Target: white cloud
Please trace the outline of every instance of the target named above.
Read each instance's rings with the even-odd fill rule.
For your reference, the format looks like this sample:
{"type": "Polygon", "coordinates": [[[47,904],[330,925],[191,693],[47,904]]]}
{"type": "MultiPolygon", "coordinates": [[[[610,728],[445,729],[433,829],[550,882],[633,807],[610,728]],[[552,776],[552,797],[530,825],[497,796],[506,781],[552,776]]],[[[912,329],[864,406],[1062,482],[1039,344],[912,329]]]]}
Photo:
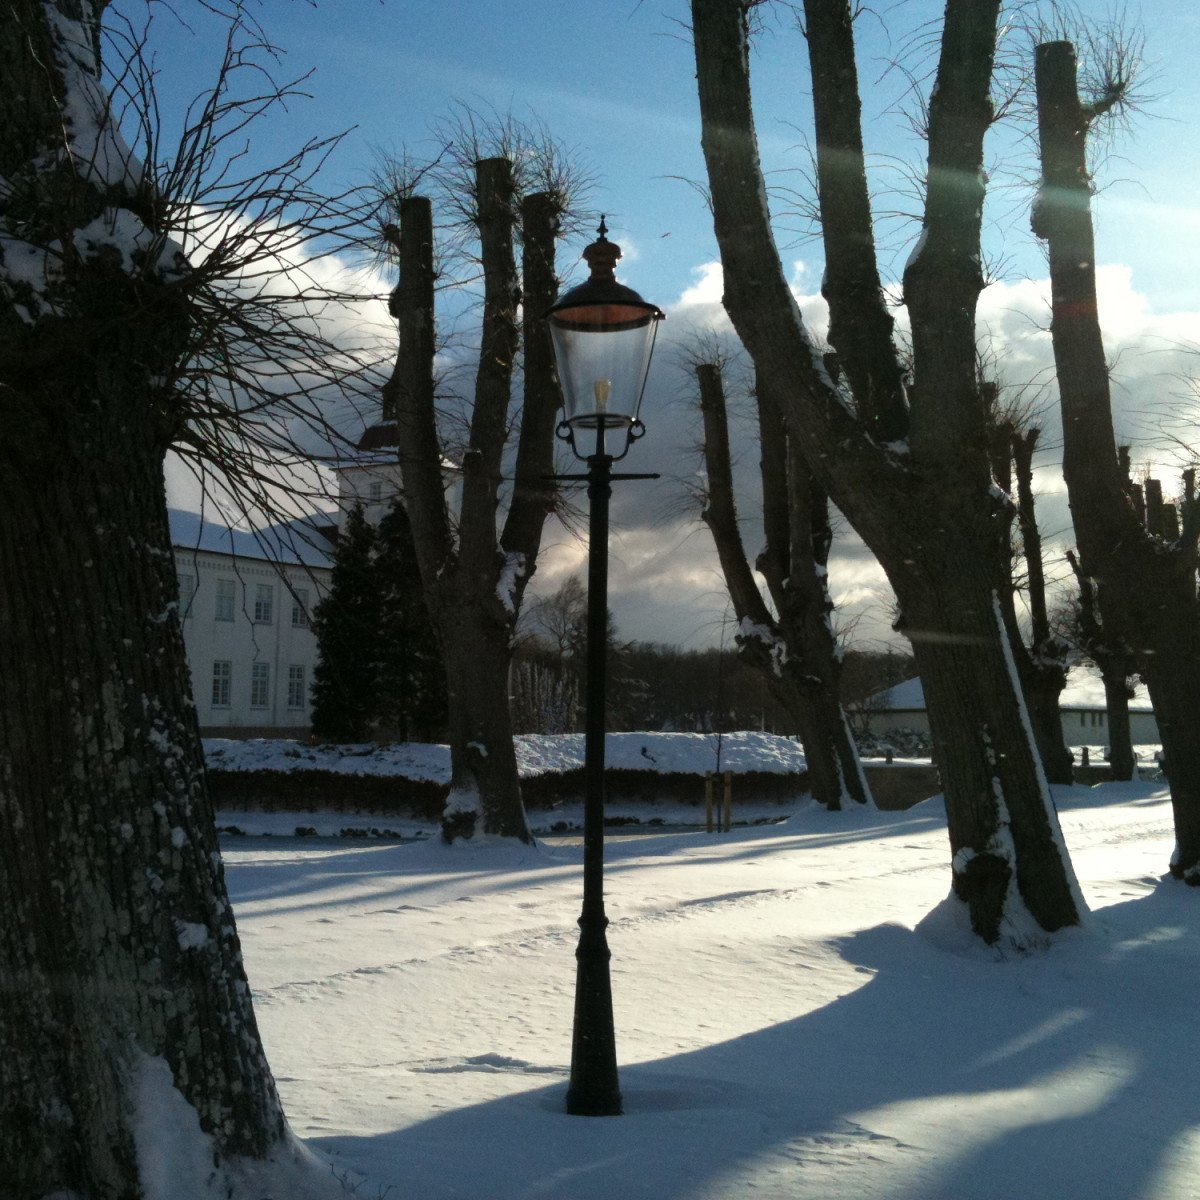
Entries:
{"type": "MultiPolygon", "coordinates": [[[[610,597],[623,637],[715,643],[727,602],[708,532],[695,519],[678,516],[667,522],[661,516],[678,498],[681,477],[696,466],[687,446],[696,438],[695,416],[678,401],[674,408],[660,401],[636,471],[664,462],[675,477],[656,484],[617,485],[644,488],[635,499],[616,492],[610,597]]],[[[1169,494],[1177,485],[1176,451],[1165,442],[1163,428],[1200,429],[1200,407],[1178,378],[1194,366],[1200,374],[1200,354],[1186,346],[1200,328],[1200,313],[1156,313],[1127,267],[1112,263],[1098,269],[1099,309],[1113,371],[1114,418],[1119,439],[1134,441],[1134,464],[1153,460],[1169,494]]],[[[1035,480],[1050,580],[1068,584],[1070,576],[1062,551],[1074,542],[1061,466],[1061,436],[1049,325],[1049,281],[1043,278],[996,283],[985,290],[979,303],[979,334],[1002,384],[1032,400],[1043,430],[1035,480]]],[[[829,576],[841,629],[854,625],[853,641],[868,644],[899,640],[891,630],[893,600],[882,571],[846,524],[842,522],[834,547],[829,576]]],[[[733,335],[721,302],[723,279],[720,263],[711,260],[692,268],[693,281],[671,308],[667,342],[686,343],[688,335],[707,328],[726,338],[733,335]]],[[[740,456],[740,506],[747,552],[752,560],[759,547],[757,454],[749,431],[733,430],[735,458],[740,456]]],[[[827,331],[827,309],[805,263],[792,263],[792,288],[805,319],[817,338],[827,331]]],[[[583,569],[587,550],[576,542],[570,554],[572,569],[583,569]]],[[[907,328],[906,310],[896,309],[897,330],[907,328]]],[[[660,394],[667,390],[661,359],[656,387],[660,394]]],[[[675,386],[687,393],[687,379],[675,386]]]]}
{"type": "Polygon", "coordinates": [[[722,264],[718,261],[710,261],[692,269],[692,275],[696,278],[696,282],[682,293],[676,304],[676,308],[720,305],[723,294],[723,273],[722,264]]]}

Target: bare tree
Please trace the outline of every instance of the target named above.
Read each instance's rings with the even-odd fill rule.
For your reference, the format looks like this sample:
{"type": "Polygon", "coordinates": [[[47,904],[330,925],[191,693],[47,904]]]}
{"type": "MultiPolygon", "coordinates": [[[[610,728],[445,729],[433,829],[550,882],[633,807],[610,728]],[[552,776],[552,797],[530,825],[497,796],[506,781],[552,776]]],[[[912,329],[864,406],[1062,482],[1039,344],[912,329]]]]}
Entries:
{"type": "Polygon", "coordinates": [[[1151,480],[1143,497],[1132,491],[1114,433],[1108,373],[1097,303],[1088,138],[1097,120],[1121,106],[1131,84],[1127,60],[1118,56],[1090,100],[1080,97],[1075,46],[1066,40],[1037,46],[1035,72],[1043,181],[1033,210],[1033,229],[1048,245],[1052,294],[1052,334],[1064,432],[1064,468],[1083,575],[1100,585],[1106,625],[1111,617],[1136,652],[1158,722],[1171,794],[1176,836],[1171,873],[1193,884],[1200,884],[1200,666],[1200,603],[1197,598],[1197,549],[1200,538],[1200,502],[1186,493],[1180,514],[1162,502],[1161,487],[1151,480]]]}
{"type": "MultiPolygon", "coordinates": [[[[443,825],[444,837],[470,836],[479,822],[485,832],[531,840],[520,795],[508,701],[510,651],[525,589],[535,569],[544,520],[557,504],[553,481],[554,429],[560,400],[549,337],[542,318],[556,296],[555,242],[568,207],[569,173],[541,172],[535,182],[557,181],[551,189],[521,195],[523,182],[507,156],[475,158],[479,144],[468,138],[466,157],[473,160],[467,212],[477,232],[484,287],[479,354],[467,445],[461,461],[461,502],[454,514],[444,487],[444,434],[439,428],[433,371],[435,338],[433,206],[427,196],[397,195],[399,281],[391,305],[400,330],[395,369],[384,390],[385,403],[396,415],[403,482],[428,607],[439,627],[447,675],[452,782],[443,825]],[[511,489],[505,510],[502,485],[514,369],[519,347],[523,348],[523,398],[511,489]],[[519,275],[513,250],[518,214],[523,258],[519,275]]],[[[462,150],[445,194],[463,198],[462,150]]]]}
{"type": "Polygon", "coordinates": [[[290,91],[270,82],[255,32],[235,23],[216,88],[193,108],[174,157],[159,154],[151,72],[136,37],[117,45],[116,106],[101,82],[102,0],[17,0],[0,14],[0,51],[7,71],[0,99],[0,514],[0,901],[6,913],[0,936],[0,1189],[3,1196],[84,1195],[129,1200],[142,1195],[134,1128],[148,1097],[174,1095],[194,1111],[210,1154],[213,1186],[242,1197],[238,1161],[291,1155],[282,1110],[258,1035],[217,844],[181,630],[163,478],[164,456],[172,445],[258,496],[271,497],[295,450],[285,438],[291,419],[321,421],[311,404],[318,363],[349,361],[316,320],[335,296],[311,281],[279,281],[279,263],[337,222],[329,205],[305,202],[327,143],[313,142],[274,171],[238,178],[244,125],[290,91]],[[132,148],[117,129],[122,96],[133,106],[121,128],[133,134],[132,148]],[[299,383],[291,408],[281,396],[291,378],[299,383]]]}
{"type": "Polygon", "coordinates": [[[705,153],[716,232],[724,266],[725,308],[813,473],[881,562],[900,602],[900,629],[911,639],[922,678],[948,813],[954,892],[967,904],[973,929],[987,942],[1028,937],[1027,913],[1043,931],[1075,924],[1084,910],[1023,709],[999,597],[1008,567],[1002,547],[1013,510],[990,482],[986,409],[977,376],[975,309],[982,282],[979,241],[984,196],[983,139],[993,117],[990,89],[1000,0],[947,0],[935,80],[927,102],[928,160],[922,233],[904,272],[904,297],[912,325],[911,374],[906,378],[880,284],[862,147],[851,4],[837,0],[807,0],[804,7],[817,137],[817,163],[832,347],[842,370],[835,380],[798,311],[773,239],[749,94],[749,0],[692,0],[692,16],[705,153]]]}
{"type": "Polygon", "coordinates": [[[827,585],[827,567],[832,535],[826,497],[814,483],[808,466],[788,439],[780,412],[762,383],[756,388],[766,544],[757,564],[766,578],[774,613],[759,590],[746,556],[737,517],[722,364],[711,357],[695,366],[704,431],[704,453],[707,481],[702,518],[711,531],[738,624],[736,639],[741,657],[766,677],[774,694],[792,716],[804,747],[810,789],[815,800],[836,811],[849,802],[868,803],[871,795],[838,697],[838,644],[831,623],[832,604],[827,585]]]}
{"type": "MultiPolygon", "coordinates": [[[[1030,640],[1026,644],[1017,612],[1016,552],[1008,536],[1009,584],[1000,594],[1002,611],[1037,747],[1049,783],[1071,784],[1073,776],[1071,755],[1066,746],[1058,702],[1067,678],[1067,644],[1050,629],[1041,538],[1033,489],[1033,458],[1040,432],[1037,427],[1021,428],[1026,422],[1021,413],[998,413],[993,402],[992,474],[998,486],[1007,494],[1016,498],[1016,514],[1025,568],[1025,589],[1030,621],[1030,640]]],[[[981,385],[986,401],[999,395],[999,387],[987,380],[981,385]]]]}

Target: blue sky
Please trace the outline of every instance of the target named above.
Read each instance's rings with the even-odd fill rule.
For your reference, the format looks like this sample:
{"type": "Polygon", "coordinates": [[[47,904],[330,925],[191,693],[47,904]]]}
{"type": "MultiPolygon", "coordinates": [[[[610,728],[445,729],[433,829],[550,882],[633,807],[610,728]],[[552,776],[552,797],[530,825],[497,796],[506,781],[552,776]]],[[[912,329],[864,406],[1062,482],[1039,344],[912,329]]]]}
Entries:
{"type": "MultiPolygon", "coordinates": [[[[707,210],[689,180],[703,180],[693,62],[684,0],[605,0],[601,3],[497,0],[269,0],[255,10],[271,38],[286,52],[281,76],[316,71],[306,86],[313,96],[261,126],[251,148],[266,159],[310,135],[354,127],[327,171],[330,189],[363,181],[378,150],[433,152],[432,127],[458,103],[536,119],[579,155],[597,180],[592,206],[607,212],[612,236],[628,250],[620,276],[668,311],[672,331],[721,322],[715,245],[707,210]]],[[[1182,0],[1148,0],[1127,9],[1127,19],[1143,28],[1151,98],[1144,113],[1113,144],[1100,176],[1097,224],[1100,263],[1113,265],[1111,315],[1130,371],[1128,435],[1138,434],[1136,413],[1177,403],[1167,379],[1186,367],[1160,356],[1166,346],[1193,336],[1191,315],[1200,311],[1200,81],[1200,9],[1182,0]]],[[[614,501],[613,605],[623,636],[701,643],[719,638],[724,602],[706,535],[678,511],[678,479],[691,471],[692,420],[678,398],[687,388],[668,343],[658,357],[639,469],[660,469],[676,478],[614,501]]],[[[917,200],[888,192],[902,177],[896,162],[920,163],[921,148],[898,115],[911,74],[929,69],[927,33],[943,6],[930,0],[886,0],[857,22],[866,136],[881,208],[917,209],[917,200]]],[[[1043,257],[1027,230],[1028,180],[1035,167],[1028,131],[1015,122],[996,131],[988,147],[993,180],[985,253],[1003,272],[1003,282],[985,295],[984,322],[1001,330],[1001,359],[1044,374],[1044,349],[1017,329],[1037,320],[1043,257]]],[[[775,5],[757,44],[754,66],[760,142],[772,186],[803,190],[811,125],[804,44],[782,5],[775,5]]],[[[153,37],[167,117],[210,80],[218,48],[211,22],[197,16],[190,30],[160,7],[153,37]]],[[[867,640],[888,636],[878,572],[849,541],[843,543],[843,600],[868,606],[867,640]]],[[[781,253],[819,324],[820,245],[802,237],[778,200],[781,253]]],[[[542,582],[550,585],[580,565],[581,548],[562,538],[543,563],[542,582]]],[[[883,262],[899,273],[918,228],[900,221],[887,229],[883,262]]],[[[1015,27],[1004,42],[1008,54],[1020,59],[1029,39],[1015,27]]],[[[1051,498],[1050,525],[1066,526],[1064,506],[1051,498]]],[[[1112,9],[1084,0],[1084,15],[1097,20],[1112,9]]],[[[1043,489],[1058,490],[1048,461],[1043,489]]],[[[117,7],[136,14],[141,4],[120,0],[117,7]]]]}

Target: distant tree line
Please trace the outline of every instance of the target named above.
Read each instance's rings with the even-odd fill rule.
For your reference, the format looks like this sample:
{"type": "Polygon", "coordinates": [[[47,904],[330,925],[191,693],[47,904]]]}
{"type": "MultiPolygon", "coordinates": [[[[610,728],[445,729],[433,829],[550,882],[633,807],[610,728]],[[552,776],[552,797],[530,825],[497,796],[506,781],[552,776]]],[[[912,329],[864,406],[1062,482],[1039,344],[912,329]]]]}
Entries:
{"type": "MultiPolygon", "coordinates": [[[[607,725],[610,731],[649,730],[653,731],[708,732],[759,729],[784,735],[798,735],[794,714],[755,667],[734,646],[688,649],[668,644],[639,641],[621,642],[610,616],[607,703],[607,725]]],[[[551,595],[536,598],[529,606],[525,632],[515,653],[511,688],[514,726],[517,733],[582,731],[584,716],[586,591],[578,577],[571,577],[551,595]]],[[[841,702],[852,706],[916,673],[912,656],[902,650],[846,650],[841,667],[841,702]]]]}

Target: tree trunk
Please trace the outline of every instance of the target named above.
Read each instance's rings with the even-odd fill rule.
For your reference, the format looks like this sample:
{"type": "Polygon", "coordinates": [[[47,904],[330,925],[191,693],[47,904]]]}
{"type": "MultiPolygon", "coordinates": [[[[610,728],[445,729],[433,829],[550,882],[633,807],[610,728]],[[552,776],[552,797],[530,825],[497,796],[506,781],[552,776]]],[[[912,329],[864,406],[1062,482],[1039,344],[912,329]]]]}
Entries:
{"type": "Polygon", "coordinates": [[[444,491],[433,387],[434,295],[432,210],[428,200],[416,196],[403,201],[400,212],[400,279],[391,304],[399,324],[399,348],[393,376],[385,388],[385,403],[395,407],[406,501],[428,606],[439,628],[445,662],[453,782],[442,829],[445,839],[471,835],[480,819],[484,832],[531,841],[518,779],[509,706],[509,666],[518,611],[536,562],[545,518],[554,506],[556,491],[548,479],[553,463],[553,435],[558,396],[549,337],[540,320],[556,293],[554,250],[561,205],[546,195],[534,194],[522,202],[525,297],[525,388],[514,485],[502,534],[496,532],[513,367],[518,346],[517,304],[521,296],[513,253],[514,190],[511,164],[505,159],[484,159],[477,166],[477,205],[485,288],[481,345],[468,447],[462,465],[462,501],[455,540],[444,491]]]}
{"type": "Polygon", "coordinates": [[[1063,868],[1067,858],[1055,810],[1045,799],[1047,791],[1040,767],[1036,749],[1029,739],[1020,706],[1008,699],[1016,694],[1016,671],[993,578],[972,565],[969,555],[955,555],[953,541],[946,546],[946,562],[914,589],[901,577],[897,589],[923,684],[938,770],[946,799],[955,892],[970,907],[973,929],[989,943],[1004,933],[1010,941],[1024,942],[1030,932],[1022,927],[1022,905],[1043,930],[1076,923],[1084,907],[1072,874],[1063,868]]]}
{"type": "Polygon", "coordinates": [[[1068,549],[1066,556],[1077,581],[1080,601],[1079,630],[1084,650],[1100,670],[1106,697],[1106,712],[1109,742],[1109,760],[1114,780],[1125,781],[1133,779],[1136,765],[1131,738],[1129,678],[1133,671],[1132,657],[1127,640],[1115,633],[1113,614],[1105,605],[1093,581],[1085,575],[1074,552],[1068,549]]]}
{"type": "Polygon", "coordinates": [[[1002,613],[1032,731],[1048,782],[1062,784],[1072,783],[1071,757],[1065,745],[1057,700],[1065,679],[1065,667],[1059,662],[1057,672],[1053,672],[1054,661],[1025,642],[1017,612],[1015,568],[1016,554],[1011,535],[1011,515],[1016,515],[1020,526],[1027,566],[1029,607],[1032,615],[1033,641],[1048,635],[1040,545],[1029,475],[1032,449],[1039,432],[1034,428],[1027,437],[1016,431],[1011,420],[1000,417],[996,410],[1000,388],[995,382],[984,381],[981,386],[992,423],[991,442],[992,475],[997,485],[1007,497],[1016,493],[1019,499],[1012,506],[1001,504],[996,514],[1003,523],[1003,554],[1008,567],[1000,597],[1002,613]],[[1014,488],[1014,461],[1018,480],[1014,488]]]}
{"type": "Polygon", "coordinates": [[[1040,429],[1033,428],[1024,432],[1014,431],[1011,437],[1012,459],[1015,470],[1018,526],[1020,530],[1026,571],[1031,633],[1022,683],[1039,750],[1049,783],[1067,785],[1073,782],[1072,757],[1065,743],[1059,700],[1067,679],[1066,644],[1051,632],[1047,603],[1042,544],[1033,489],[1033,457],[1040,433],[1040,429]]]}
{"type": "MultiPolygon", "coordinates": [[[[163,281],[153,261],[134,262],[116,228],[152,239],[153,205],[102,178],[86,150],[95,115],[83,84],[98,87],[97,30],[101,4],[17,0],[0,18],[7,84],[0,93],[0,223],[6,254],[37,263],[47,241],[59,241],[54,289],[6,278],[0,288],[0,610],[0,1072],[0,1196],[31,1200],[52,1194],[135,1200],[142,1195],[139,1157],[181,1149],[137,1144],[138,1121],[158,1105],[187,1102],[207,1136],[214,1189],[226,1183],[224,1161],[235,1155],[266,1156],[284,1143],[285,1123],[258,1035],[217,845],[185,655],[163,484],[163,459],[178,419],[168,379],[186,354],[191,311],[184,288],[163,281]],[[105,209],[120,218],[87,239],[73,236],[105,209]]],[[[179,1180],[181,1191],[203,1186],[202,1180],[179,1180]]]]}
{"type": "Polygon", "coordinates": [[[97,339],[21,399],[69,415],[52,437],[6,442],[0,457],[0,907],[0,975],[10,983],[0,991],[0,1196],[27,1198],[58,1192],[132,1200],[140,1195],[136,1121],[165,1097],[152,1083],[160,1079],[186,1098],[221,1155],[265,1156],[285,1136],[283,1117],[258,1035],[218,850],[183,645],[162,478],[162,454],[141,410],[152,407],[113,343],[97,339]],[[83,375],[88,368],[108,384],[96,386],[83,375]]]}
{"type": "MultiPolygon", "coordinates": [[[[704,432],[704,451],[708,480],[708,498],[702,516],[711,531],[740,629],[736,637],[741,658],[765,676],[774,696],[791,714],[804,747],[810,789],[814,799],[832,810],[840,810],[846,801],[866,802],[870,797],[838,698],[834,639],[828,625],[827,592],[818,577],[811,541],[814,520],[810,481],[806,470],[787,507],[798,527],[796,553],[783,571],[788,586],[779,588],[779,620],[772,616],[751,573],[738,526],[728,436],[726,405],[720,365],[704,362],[696,367],[704,432]]],[[[764,460],[775,460],[785,448],[780,440],[769,446],[774,429],[766,428],[763,439],[764,460]]],[[[776,486],[789,487],[786,469],[776,486]]],[[[775,474],[768,467],[767,475],[775,483],[775,474]]]]}
{"type": "MultiPolygon", "coordinates": [[[[1048,242],[1052,291],[1052,335],[1064,428],[1064,470],[1084,574],[1100,581],[1107,612],[1111,610],[1140,658],[1162,738],[1175,822],[1176,848],[1170,865],[1173,874],[1200,885],[1200,689],[1200,608],[1195,587],[1200,516],[1195,501],[1185,504],[1182,536],[1170,537],[1168,528],[1147,529],[1129,494],[1113,429],[1108,374],[1097,308],[1090,180],[1086,159],[1087,136],[1093,121],[1120,96],[1106,96],[1087,107],[1079,101],[1074,48],[1070,42],[1053,42],[1037,47],[1036,79],[1043,180],[1033,216],[1034,231],[1048,242]]],[[[1161,519],[1157,504],[1145,512],[1148,519],[1161,519]]]]}
{"type": "Polygon", "coordinates": [[[828,587],[828,560],[833,537],[827,497],[816,483],[796,440],[788,437],[780,409],[765,379],[756,383],[762,463],[765,546],[756,564],[766,579],[790,653],[795,654],[794,678],[811,692],[818,742],[827,747],[826,756],[836,759],[837,778],[849,798],[857,803],[874,803],[841,702],[841,657],[831,622],[833,606],[828,587]],[[767,491],[779,487],[782,478],[783,504],[767,504],[767,491]]]}
{"type": "MultiPolygon", "coordinates": [[[[914,361],[909,443],[882,445],[856,413],[865,411],[859,396],[848,396],[831,378],[800,316],[772,239],[750,101],[746,5],[737,0],[693,0],[692,11],[703,133],[715,227],[725,269],[725,305],[736,330],[785,413],[789,431],[819,482],[879,558],[900,600],[904,630],[911,638],[920,664],[950,820],[954,889],[968,904],[973,928],[987,941],[1004,933],[1020,943],[1031,934],[1021,916],[1022,905],[1045,931],[1076,923],[1083,912],[1045,781],[1022,711],[1015,671],[998,608],[1003,559],[988,465],[985,418],[976,375],[974,312],[980,286],[979,233],[983,195],[982,138],[992,116],[988,97],[999,0],[948,0],[936,89],[930,101],[930,154],[924,231],[905,273],[905,295],[912,318],[914,361]]],[[[848,4],[810,5],[808,20],[848,20],[848,4]]],[[[855,231],[861,245],[873,245],[871,229],[855,231]]],[[[845,151],[818,145],[818,154],[845,151]]]]}

